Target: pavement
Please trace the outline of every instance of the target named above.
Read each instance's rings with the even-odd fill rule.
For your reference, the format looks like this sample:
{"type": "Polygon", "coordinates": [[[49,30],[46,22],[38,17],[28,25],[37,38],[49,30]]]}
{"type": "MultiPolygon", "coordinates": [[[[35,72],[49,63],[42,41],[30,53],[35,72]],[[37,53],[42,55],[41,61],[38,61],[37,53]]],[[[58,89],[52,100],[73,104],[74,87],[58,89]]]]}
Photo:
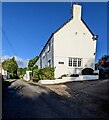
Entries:
{"type": "MultiPolygon", "coordinates": [[[[3,100],[2,111],[2,115],[3,119],[7,119],[18,118],[18,119],[23,118],[100,118],[102,117],[92,111],[89,111],[89,110],[78,105],[77,105],[64,97],[59,95],[51,90],[47,87],[39,85],[29,84],[29,83],[19,79],[20,80],[15,80],[11,82],[7,86],[3,85],[3,100]]],[[[105,120],[105,117],[104,118],[105,120]]]]}

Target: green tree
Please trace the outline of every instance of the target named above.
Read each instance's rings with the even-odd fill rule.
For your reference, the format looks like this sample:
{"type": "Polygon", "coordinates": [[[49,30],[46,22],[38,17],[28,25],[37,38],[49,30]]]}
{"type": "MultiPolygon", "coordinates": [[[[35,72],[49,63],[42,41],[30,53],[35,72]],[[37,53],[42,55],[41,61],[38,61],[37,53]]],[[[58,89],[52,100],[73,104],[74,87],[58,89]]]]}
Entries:
{"type": "Polygon", "coordinates": [[[35,65],[32,70],[33,76],[33,81],[38,81],[39,79],[39,70],[37,65],[35,65]]]}
{"type": "Polygon", "coordinates": [[[3,61],[2,64],[3,69],[8,71],[10,74],[11,78],[16,78],[17,76],[17,72],[18,66],[16,61],[14,57],[10,59],[9,58],[3,61]]]}
{"type": "Polygon", "coordinates": [[[33,67],[35,64],[38,58],[38,56],[36,56],[36,57],[30,60],[29,59],[28,65],[28,67],[31,71],[33,68],[33,67]]]}
{"type": "Polygon", "coordinates": [[[101,57],[96,65],[96,66],[109,67],[109,62],[105,62],[109,59],[109,56],[108,55],[104,55],[106,56],[101,57]]]}

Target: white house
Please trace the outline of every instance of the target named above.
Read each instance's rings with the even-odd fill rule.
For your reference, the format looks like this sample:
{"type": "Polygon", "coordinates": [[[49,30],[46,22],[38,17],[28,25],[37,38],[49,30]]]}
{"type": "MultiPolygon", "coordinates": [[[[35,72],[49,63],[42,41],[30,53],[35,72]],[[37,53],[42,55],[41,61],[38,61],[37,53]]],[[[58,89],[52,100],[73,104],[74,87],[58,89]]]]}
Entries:
{"type": "Polygon", "coordinates": [[[36,65],[38,65],[39,68],[43,68],[49,66],[56,68],[54,73],[55,75],[55,78],[57,78],[64,74],[81,74],[82,69],[86,68],[86,67],[90,68],[95,69],[95,62],[96,44],[97,36],[94,35],[88,27],[84,21],[81,16],[82,6],[77,4],[74,4],[73,6],[72,13],[72,17],[58,29],[53,33],[52,34],[47,42],[39,55],[39,59],[37,60],[36,65]]]}

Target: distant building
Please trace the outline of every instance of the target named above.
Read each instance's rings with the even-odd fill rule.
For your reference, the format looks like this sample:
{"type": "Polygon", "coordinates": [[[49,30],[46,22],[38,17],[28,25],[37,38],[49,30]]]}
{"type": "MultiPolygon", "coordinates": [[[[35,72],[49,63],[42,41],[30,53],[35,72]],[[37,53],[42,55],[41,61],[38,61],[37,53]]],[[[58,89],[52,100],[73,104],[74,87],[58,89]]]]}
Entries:
{"type": "Polygon", "coordinates": [[[30,75],[30,73],[33,71],[26,71],[26,73],[23,78],[23,79],[27,81],[31,80],[30,75]]]}
{"type": "Polygon", "coordinates": [[[9,72],[8,72],[2,68],[2,65],[0,61],[0,73],[3,77],[3,79],[7,79],[10,78],[9,72]]]}
{"type": "Polygon", "coordinates": [[[39,55],[39,57],[36,63],[36,66],[37,64],[39,68],[43,68],[48,66],[56,68],[54,73],[55,75],[55,78],[57,78],[64,74],[81,74],[82,69],[87,68],[87,67],[90,68],[95,69],[95,62],[96,48],[96,44],[97,36],[94,35],[81,17],[82,6],[77,4],[74,4],[73,6],[72,13],[72,17],[51,35],[44,47],[39,55]]]}

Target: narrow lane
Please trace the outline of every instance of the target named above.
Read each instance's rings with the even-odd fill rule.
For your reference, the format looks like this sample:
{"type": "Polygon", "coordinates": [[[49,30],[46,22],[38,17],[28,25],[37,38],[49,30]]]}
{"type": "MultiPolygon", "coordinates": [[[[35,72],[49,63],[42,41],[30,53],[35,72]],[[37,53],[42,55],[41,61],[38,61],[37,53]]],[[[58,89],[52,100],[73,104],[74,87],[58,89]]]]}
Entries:
{"type": "Polygon", "coordinates": [[[3,94],[3,108],[2,112],[3,114],[3,118],[93,118],[98,117],[100,116],[95,116],[94,113],[91,112],[74,104],[69,101],[65,100],[66,99],[62,97],[45,88],[40,86],[36,86],[28,84],[28,83],[21,80],[15,80],[17,81],[13,81],[6,91],[6,89],[4,89],[3,94]]]}

